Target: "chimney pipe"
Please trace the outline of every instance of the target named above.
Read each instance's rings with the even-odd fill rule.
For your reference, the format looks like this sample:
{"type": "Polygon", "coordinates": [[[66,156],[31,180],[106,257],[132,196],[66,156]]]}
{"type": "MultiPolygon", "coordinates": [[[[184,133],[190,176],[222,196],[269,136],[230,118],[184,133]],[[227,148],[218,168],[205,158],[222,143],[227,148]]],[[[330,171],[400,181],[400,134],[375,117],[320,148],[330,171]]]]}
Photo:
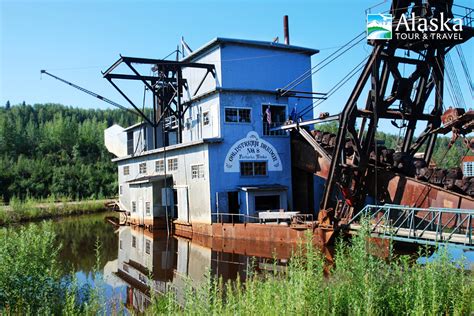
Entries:
{"type": "Polygon", "coordinates": [[[283,20],[284,24],[284,40],[286,45],[289,45],[290,43],[289,32],[289,28],[288,15],[285,15],[283,20]]]}

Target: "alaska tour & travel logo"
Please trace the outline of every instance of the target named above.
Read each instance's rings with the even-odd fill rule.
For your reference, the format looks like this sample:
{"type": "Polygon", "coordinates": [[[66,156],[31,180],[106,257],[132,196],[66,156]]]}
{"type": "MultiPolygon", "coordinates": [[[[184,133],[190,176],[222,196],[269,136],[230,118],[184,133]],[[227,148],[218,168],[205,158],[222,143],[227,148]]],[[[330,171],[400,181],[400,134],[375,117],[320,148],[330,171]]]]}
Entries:
{"type": "Polygon", "coordinates": [[[367,39],[378,40],[387,40],[392,39],[392,14],[367,14],[367,39]]]}
{"type": "Polygon", "coordinates": [[[429,18],[417,16],[413,12],[409,15],[403,14],[393,25],[394,29],[392,32],[392,26],[393,18],[391,14],[367,14],[367,39],[372,40],[391,40],[392,38],[398,40],[413,40],[417,41],[424,40],[462,40],[463,20],[460,18],[447,17],[442,11],[438,16],[429,18]]]}

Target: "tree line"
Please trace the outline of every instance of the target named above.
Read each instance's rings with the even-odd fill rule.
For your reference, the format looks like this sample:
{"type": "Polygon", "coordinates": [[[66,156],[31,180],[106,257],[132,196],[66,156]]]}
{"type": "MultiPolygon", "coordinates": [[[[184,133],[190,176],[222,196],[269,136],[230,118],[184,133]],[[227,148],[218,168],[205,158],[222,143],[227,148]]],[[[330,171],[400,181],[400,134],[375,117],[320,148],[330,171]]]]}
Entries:
{"type": "MultiPolygon", "coordinates": [[[[8,101],[5,107],[0,107],[0,199],[7,203],[13,196],[23,199],[27,197],[44,198],[54,196],[75,199],[111,197],[117,195],[117,182],[116,165],[110,161],[114,157],[104,147],[103,131],[115,123],[125,127],[138,122],[138,117],[125,111],[108,109],[104,110],[75,108],[57,104],[42,104],[28,105],[24,103],[12,106],[8,101]]],[[[433,157],[439,167],[447,168],[460,166],[460,161],[466,153],[466,148],[459,139],[451,150],[447,151],[448,137],[439,137],[433,157]]],[[[395,135],[379,132],[376,138],[384,141],[387,148],[396,148],[398,137],[395,135]]],[[[333,133],[337,132],[337,123],[315,127],[333,133]]]]}
{"type": "Polygon", "coordinates": [[[0,199],[7,203],[13,196],[23,199],[27,197],[44,198],[52,196],[67,197],[73,199],[98,198],[115,196],[117,191],[116,165],[110,161],[114,157],[104,147],[103,131],[115,123],[125,127],[137,122],[137,117],[124,111],[107,109],[103,110],[74,108],[58,104],[42,104],[28,105],[24,103],[17,105],[11,105],[8,101],[5,107],[0,107],[0,199]]]}

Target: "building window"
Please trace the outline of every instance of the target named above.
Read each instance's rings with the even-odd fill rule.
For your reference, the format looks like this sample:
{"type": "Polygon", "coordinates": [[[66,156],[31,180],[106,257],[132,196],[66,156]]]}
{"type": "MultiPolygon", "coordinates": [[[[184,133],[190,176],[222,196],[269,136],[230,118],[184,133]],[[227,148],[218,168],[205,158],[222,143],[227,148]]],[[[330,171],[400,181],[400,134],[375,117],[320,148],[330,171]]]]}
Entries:
{"type": "Polygon", "coordinates": [[[146,210],[146,215],[150,215],[151,213],[151,204],[150,202],[146,202],[145,204],[146,210]]]}
{"type": "Polygon", "coordinates": [[[136,212],[136,202],[134,201],[132,201],[132,212],[136,212]]]}
{"type": "Polygon", "coordinates": [[[123,187],[121,184],[119,187],[119,194],[122,195],[123,193],[123,187]]]}
{"type": "Polygon", "coordinates": [[[168,159],[168,164],[167,168],[168,166],[168,171],[174,171],[178,170],[178,159],[176,158],[171,158],[173,159],[168,159]]]}
{"type": "Polygon", "coordinates": [[[251,121],[251,109],[239,108],[225,108],[225,122],[238,123],[250,123],[251,121]]]}
{"type": "Polygon", "coordinates": [[[474,177],[474,162],[464,162],[464,169],[463,171],[464,177],[474,177]]]}
{"type": "Polygon", "coordinates": [[[204,178],[204,165],[202,164],[198,165],[192,165],[191,167],[191,171],[192,179],[203,178],[204,178]]]}
{"type": "Polygon", "coordinates": [[[128,273],[129,271],[128,265],[124,264],[123,265],[123,270],[128,273]]]}
{"type": "Polygon", "coordinates": [[[164,160],[162,159],[158,160],[157,160],[155,164],[155,171],[159,173],[163,173],[165,170],[164,164],[164,160]]]}
{"type": "Polygon", "coordinates": [[[134,236],[132,236],[132,247],[135,248],[136,248],[136,237],[134,236]]]}
{"type": "Polygon", "coordinates": [[[203,125],[209,125],[210,121],[210,115],[208,111],[206,112],[204,112],[203,115],[203,125]]]}
{"type": "Polygon", "coordinates": [[[263,135],[272,136],[282,136],[287,135],[286,131],[284,130],[271,131],[272,128],[278,127],[284,124],[286,120],[286,106],[262,105],[263,129],[263,135]]]}
{"type": "Polygon", "coordinates": [[[121,238],[119,241],[119,249],[123,249],[123,245],[122,240],[121,238]]]}
{"type": "Polygon", "coordinates": [[[147,170],[146,162],[142,163],[140,163],[139,166],[139,173],[142,174],[146,174],[147,170]]]}
{"type": "Polygon", "coordinates": [[[134,153],[133,135],[133,131],[128,131],[127,134],[127,155],[133,155],[134,153]]]}
{"type": "Polygon", "coordinates": [[[240,165],[240,172],[242,176],[263,176],[267,175],[267,162],[241,162],[240,165]]]}
{"type": "Polygon", "coordinates": [[[129,166],[124,166],[123,169],[123,175],[129,175],[130,171],[130,170],[129,166]]]}
{"type": "Polygon", "coordinates": [[[151,243],[150,240],[146,240],[145,248],[145,252],[148,254],[150,254],[151,247],[151,243]]]}

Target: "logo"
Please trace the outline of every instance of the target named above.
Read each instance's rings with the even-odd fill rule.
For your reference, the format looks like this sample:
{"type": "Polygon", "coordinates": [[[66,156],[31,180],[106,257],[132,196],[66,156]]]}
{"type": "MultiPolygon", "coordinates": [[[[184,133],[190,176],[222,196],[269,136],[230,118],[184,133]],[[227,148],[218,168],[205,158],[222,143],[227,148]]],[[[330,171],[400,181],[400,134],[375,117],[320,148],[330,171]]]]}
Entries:
{"type": "Polygon", "coordinates": [[[240,161],[266,161],[268,164],[268,171],[282,171],[282,162],[276,149],[270,143],[265,140],[260,138],[256,132],[250,131],[245,138],[241,139],[234,143],[227,153],[224,164],[224,172],[240,172],[240,161]]]}
{"type": "Polygon", "coordinates": [[[388,40],[392,39],[392,14],[367,14],[367,39],[378,40],[388,40]]]}

